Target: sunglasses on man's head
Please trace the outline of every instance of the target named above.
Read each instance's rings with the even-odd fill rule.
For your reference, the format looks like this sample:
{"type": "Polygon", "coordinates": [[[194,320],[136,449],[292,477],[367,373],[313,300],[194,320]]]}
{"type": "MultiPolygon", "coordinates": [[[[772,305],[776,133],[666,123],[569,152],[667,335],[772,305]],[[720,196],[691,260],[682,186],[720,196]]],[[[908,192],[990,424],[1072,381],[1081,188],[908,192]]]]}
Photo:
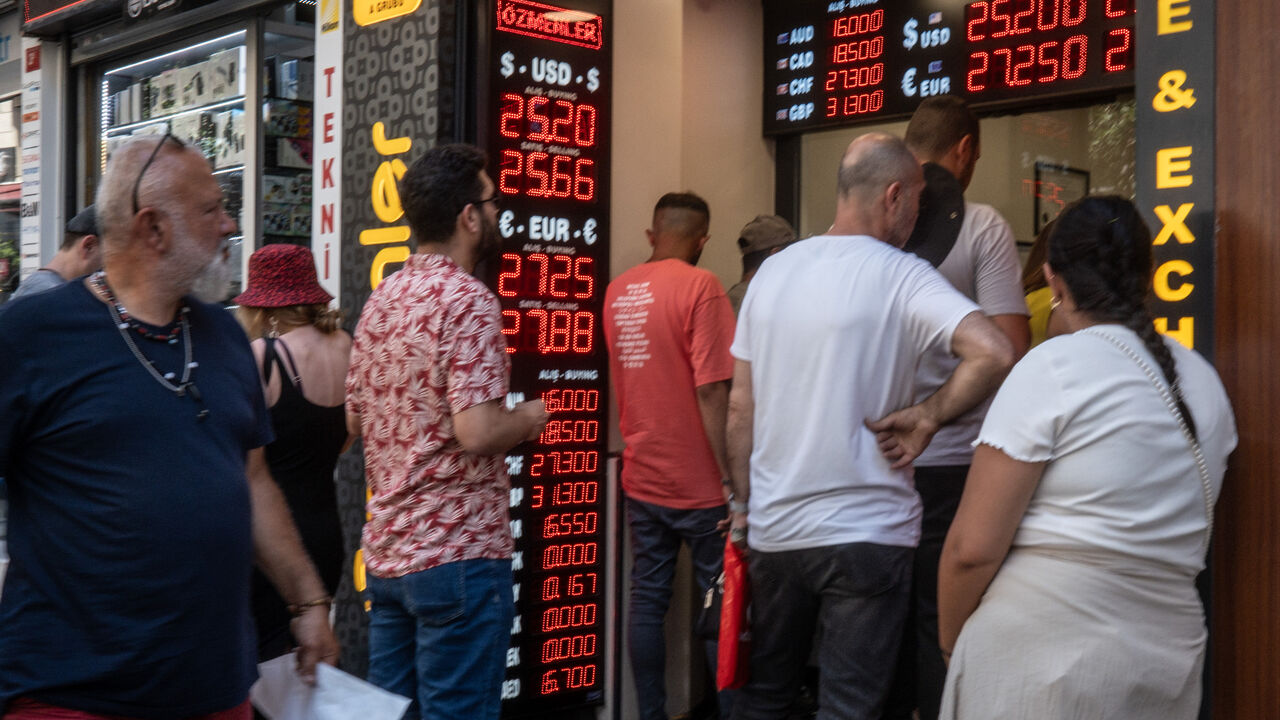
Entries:
{"type": "Polygon", "coordinates": [[[171,140],[181,148],[187,147],[186,143],[176,136],[167,131],[165,132],[142,167],[135,181],[132,194],[133,210],[135,216],[140,210],[139,195],[140,185],[145,174],[154,161],[165,142],[171,140]]]}

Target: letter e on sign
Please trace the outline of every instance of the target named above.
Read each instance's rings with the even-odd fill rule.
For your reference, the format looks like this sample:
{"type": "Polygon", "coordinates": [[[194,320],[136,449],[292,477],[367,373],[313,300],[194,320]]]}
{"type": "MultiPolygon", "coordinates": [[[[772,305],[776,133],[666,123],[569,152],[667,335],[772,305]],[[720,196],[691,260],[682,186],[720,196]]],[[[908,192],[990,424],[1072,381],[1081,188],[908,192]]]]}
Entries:
{"type": "Polygon", "coordinates": [[[1157,35],[1165,35],[1189,31],[1193,28],[1193,23],[1190,19],[1182,20],[1178,19],[1191,15],[1190,0],[1157,0],[1157,35]]]}
{"type": "Polygon", "coordinates": [[[1193,175],[1188,172],[1191,168],[1190,160],[1192,153],[1192,147],[1188,146],[1165,148],[1157,151],[1156,164],[1156,188],[1161,189],[1189,187],[1194,183],[1193,175]]]}

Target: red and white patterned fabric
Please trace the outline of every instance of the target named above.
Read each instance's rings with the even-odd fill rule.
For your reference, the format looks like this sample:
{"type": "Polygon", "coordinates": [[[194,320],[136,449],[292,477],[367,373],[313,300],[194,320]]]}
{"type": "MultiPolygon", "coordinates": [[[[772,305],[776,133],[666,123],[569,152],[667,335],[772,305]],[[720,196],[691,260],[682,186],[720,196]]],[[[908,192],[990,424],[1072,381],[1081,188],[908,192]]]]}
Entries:
{"type": "Polygon", "coordinates": [[[502,455],[481,456],[466,453],[455,437],[452,415],[483,402],[506,397],[510,365],[501,331],[500,305],[491,291],[448,258],[438,254],[416,254],[374,291],[365,305],[357,327],[346,386],[348,412],[361,416],[369,497],[362,549],[367,568],[378,577],[393,578],[451,562],[480,558],[497,559],[509,558],[513,547],[508,518],[509,484],[502,455]]]}

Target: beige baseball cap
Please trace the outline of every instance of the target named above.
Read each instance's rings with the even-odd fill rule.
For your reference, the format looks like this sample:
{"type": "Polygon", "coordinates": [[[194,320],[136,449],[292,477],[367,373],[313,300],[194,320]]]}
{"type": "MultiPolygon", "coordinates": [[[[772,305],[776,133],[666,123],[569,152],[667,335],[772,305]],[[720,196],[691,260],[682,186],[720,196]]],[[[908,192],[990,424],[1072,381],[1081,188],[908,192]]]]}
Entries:
{"type": "Polygon", "coordinates": [[[744,226],[740,233],[738,244],[743,255],[754,253],[786,245],[796,241],[796,234],[789,223],[784,219],[776,215],[759,215],[744,226]]]}

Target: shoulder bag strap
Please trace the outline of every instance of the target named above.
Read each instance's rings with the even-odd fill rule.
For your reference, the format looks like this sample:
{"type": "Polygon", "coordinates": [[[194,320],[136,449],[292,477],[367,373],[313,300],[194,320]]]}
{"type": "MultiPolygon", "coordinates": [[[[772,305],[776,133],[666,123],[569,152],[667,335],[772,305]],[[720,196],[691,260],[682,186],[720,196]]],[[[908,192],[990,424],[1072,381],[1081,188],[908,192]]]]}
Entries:
{"type": "Polygon", "coordinates": [[[1212,489],[1209,473],[1201,448],[1197,440],[1191,432],[1168,387],[1159,377],[1146,361],[1133,349],[1117,338],[1096,328],[1087,328],[1078,332],[1085,334],[1093,335],[1109,342],[1131,358],[1142,370],[1160,395],[1190,446],[1199,471],[1202,487],[1207,525],[1204,540],[1204,548],[1207,550],[1214,523],[1212,489]]]}

